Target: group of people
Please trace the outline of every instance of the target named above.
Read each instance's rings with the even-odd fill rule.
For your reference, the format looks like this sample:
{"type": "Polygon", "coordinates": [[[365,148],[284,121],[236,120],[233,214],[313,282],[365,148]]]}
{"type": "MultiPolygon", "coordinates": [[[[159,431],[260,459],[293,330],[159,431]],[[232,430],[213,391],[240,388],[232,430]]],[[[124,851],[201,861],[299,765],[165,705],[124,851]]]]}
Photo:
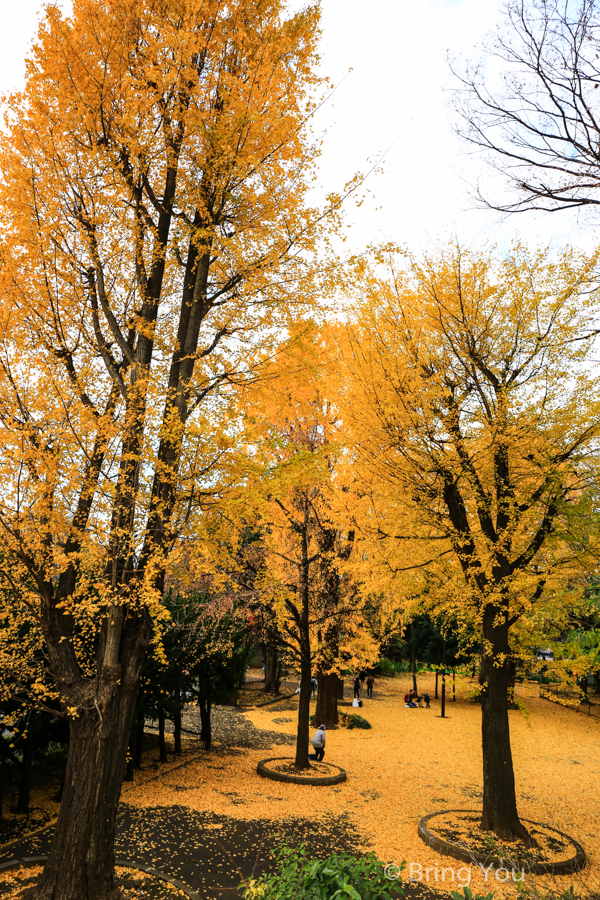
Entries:
{"type": "Polygon", "coordinates": [[[366,679],[367,691],[367,697],[372,699],[374,683],[374,677],[370,674],[367,676],[363,669],[354,678],[353,682],[354,698],[356,699],[360,699],[360,692],[363,688],[366,679]]]}
{"type": "Polygon", "coordinates": [[[423,702],[425,702],[425,708],[430,708],[430,696],[426,691],[423,695],[419,695],[417,691],[412,688],[405,696],[404,700],[405,702],[405,707],[410,708],[416,708],[418,707],[423,708],[423,702]]]}

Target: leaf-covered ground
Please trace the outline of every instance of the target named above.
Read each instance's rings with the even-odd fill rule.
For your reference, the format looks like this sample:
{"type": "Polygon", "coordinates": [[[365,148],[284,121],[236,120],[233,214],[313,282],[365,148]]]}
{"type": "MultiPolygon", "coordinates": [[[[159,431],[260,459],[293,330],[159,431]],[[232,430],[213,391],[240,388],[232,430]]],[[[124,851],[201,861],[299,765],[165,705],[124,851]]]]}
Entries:
{"type": "MultiPolygon", "coordinates": [[[[278,842],[278,832],[294,843],[305,841],[315,856],[339,850],[364,851],[372,849],[383,861],[400,864],[405,859],[439,897],[449,897],[450,874],[441,882],[442,868],[463,866],[430,851],[416,834],[419,817],[442,809],[477,809],[481,802],[481,771],[480,706],[468,702],[467,685],[459,685],[457,702],[447,701],[447,720],[439,718],[440,701],[432,701],[431,709],[406,709],[402,700],[409,683],[407,678],[378,679],[373,700],[365,699],[361,711],[373,729],[328,731],[325,760],[347,769],[348,781],[335,786],[317,787],[268,781],[255,774],[258,761],[266,757],[293,755],[297,699],[255,710],[217,709],[214,724],[214,749],[208,754],[190,737],[182,759],[170,755],[168,764],[160,767],[152,750],[133,784],[124,783],[119,821],[118,856],[145,862],[181,878],[210,898],[234,898],[241,873],[260,872],[268,865],[268,850],[278,842]]],[[[538,698],[537,685],[517,688],[529,712],[511,711],[511,732],[521,817],[565,830],[583,845],[591,863],[583,878],[588,885],[600,885],[600,721],[538,698]]],[[[471,887],[515,895],[514,885],[503,886],[490,874],[487,886],[478,868],[470,867],[471,887]]],[[[9,848],[0,855],[35,855],[45,850],[47,835],[43,832],[22,846],[9,848]]],[[[433,693],[433,676],[419,680],[419,689],[433,693]]],[[[572,876],[555,879],[562,891],[569,888],[572,876]]],[[[193,715],[189,716],[189,728],[195,728],[193,715]]]]}
{"type": "MultiPolygon", "coordinates": [[[[263,739],[257,749],[248,748],[242,756],[214,751],[212,761],[199,760],[185,768],[185,804],[196,809],[211,810],[219,816],[279,821],[311,815],[317,828],[321,819],[348,815],[360,834],[362,849],[373,849],[383,861],[399,863],[403,860],[430,869],[429,886],[442,889],[440,868],[453,862],[429,850],[417,835],[417,822],[424,815],[441,809],[478,809],[482,798],[481,707],[468,701],[468,685],[458,685],[457,701],[447,700],[447,719],[440,719],[440,701],[432,701],[431,709],[407,709],[402,702],[410,681],[407,677],[377,680],[373,700],[365,699],[361,712],[373,726],[369,731],[339,729],[328,734],[325,760],[346,768],[348,782],[330,787],[314,787],[263,781],[256,776],[256,764],[266,755],[263,739]]],[[[600,884],[600,721],[538,698],[538,685],[521,685],[516,690],[528,709],[510,711],[511,735],[521,817],[566,831],[584,846],[590,864],[585,876],[588,882],[600,884]]],[[[291,711],[288,718],[278,705],[244,712],[243,717],[262,735],[270,734],[272,756],[291,754],[296,721],[291,711]]],[[[155,781],[144,789],[129,786],[123,794],[128,803],[160,806],[183,799],[176,791],[182,777],[174,774],[155,781]]],[[[419,680],[419,689],[434,693],[434,676],[428,675],[419,680]]],[[[485,887],[482,874],[472,867],[472,883],[485,887]]],[[[499,892],[508,890],[495,880],[487,886],[499,892]]],[[[572,880],[565,875],[565,890],[572,880]]]]}

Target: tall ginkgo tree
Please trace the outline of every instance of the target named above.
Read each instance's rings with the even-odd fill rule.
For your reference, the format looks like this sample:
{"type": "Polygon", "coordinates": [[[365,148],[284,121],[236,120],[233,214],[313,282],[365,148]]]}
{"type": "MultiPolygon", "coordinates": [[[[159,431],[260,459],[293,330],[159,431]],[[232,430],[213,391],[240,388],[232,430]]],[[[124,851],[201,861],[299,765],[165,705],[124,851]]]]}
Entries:
{"type": "Polygon", "coordinates": [[[211,488],[211,469],[227,450],[219,437],[218,419],[224,385],[242,380],[282,327],[328,286],[314,284],[315,222],[322,238],[326,220],[304,203],[316,150],[305,128],[321,89],[314,68],[319,15],[316,5],[289,16],[278,0],[75,0],[70,18],[49,5],[27,67],[26,88],[8,101],[0,148],[0,482],[0,566],[5,585],[3,601],[42,635],[52,684],[39,684],[39,702],[70,721],[71,743],[62,802],[49,857],[33,895],[40,900],[103,900],[114,895],[114,835],[119,794],[141,666],[155,619],[164,615],[162,600],[171,551],[193,517],[198,498],[211,488]]]}
{"type": "Polygon", "coordinates": [[[468,252],[450,243],[418,261],[392,250],[358,273],[360,294],[344,348],[348,384],[342,415],[352,437],[353,491],[348,503],[363,549],[355,558],[381,574],[380,589],[393,578],[408,600],[427,587],[446,616],[450,610],[481,631],[483,786],[482,828],[508,839],[529,837],[518,815],[507,705],[507,689],[519,626],[555,609],[562,600],[573,603],[564,587],[597,566],[599,545],[597,506],[600,453],[600,398],[593,352],[597,310],[596,259],[568,250],[552,261],[545,250],[533,253],[517,245],[498,259],[493,252],[468,252]],[[392,275],[382,272],[388,262],[392,275]]]}
{"type": "MultiPolygon", "coordinates": [[[[308,768],[310,674],[334,673],[331,725],[337,721],[337,672],[343,659],[343,666],[368,664],[377,658],[378,646],[370,636],[362,618],[363,592],[344,573],[354,542],[337,517],[335,469],[339,452],[339,416],[329,397],[330,334],[308,322],[292,328],[258,382],[239,391],[240,405],[243,411],[245,453],[240,455],[240,466],[244,476],[238,493],[232,495],[229,510],[243,529],[249,522],[260,536],[262,551],[253,583],[258,599],[274,613],[281,643],[299,666],[301,679],[295,764],[298,769],[308,768]]],[[[328,691],[320,677],[320,690],[328,691]]]]}

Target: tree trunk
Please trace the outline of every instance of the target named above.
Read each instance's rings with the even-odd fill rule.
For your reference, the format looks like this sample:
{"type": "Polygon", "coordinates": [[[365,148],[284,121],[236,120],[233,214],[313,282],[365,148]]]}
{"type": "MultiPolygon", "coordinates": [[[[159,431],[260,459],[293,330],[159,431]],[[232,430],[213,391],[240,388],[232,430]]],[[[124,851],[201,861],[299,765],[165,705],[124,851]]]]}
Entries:
{"type": "Polygon", "coordinates": [[[414,631],[414,624],[411,620],[411,666],[412,672],[413,690],[418,693],[417,681],[416,676],[416,653],[414,631]]]}
{"type": "Polygon", "coordinates": [[[311,688],[311,662],[309,616],[309,573],[308,550],[308,519],[307,502],[305,498],[304,503],[304,524],[302,530],[302,549],[299,584],[299,591],[301,603],[301,609],[299,619],[297,623],[299,636],[300,652],[301,687],[299,701],[295,768],[299,770],[307,770],[310,765],[308,757],[310,704],[311,688]]]}
{"type": "Polygon", "coordinates": [[[145,708],[142,700],[142,702],[136,726],[136,736],[134,758],[133,763],[136,770],[141,769],[142,762],[145,727],[145,708]]]}
{"type": "Polygon", "coordinates": [[[200,711],[201,725],[201,740],[205,740],[205,748],[207,751],[211,749],[212,738],[211,717],[211,703],[209,698],[202,695],[198,698],[198,703],[200,711]]]}
{"type": "Polygon", "coordinates": [[[167,752],[165,736],[165,712],[163,708],[159,706],[158,712],[159,732],[159,752],[160,762],[163,763],[167,762],[167,752]]]}
{"type": "Polygon", "coordinates": [[[308,759],[310,703],[311,689],[311,667],[310,650],[308,634],[301,636],[301,677],[300,682],[301,686],[299,700],[297,738],[295,764],[295,768],[301,770],[308,769],[310,764],[308,759]]]}
{"type": "Polygon", "coordinates": [[[435,677],[435,690],[434,699],[438,700],[438,684],[439,672],[436,668],[435,677]]]}
{"type": "MultiPolygon", "coordinates": [[[[132,723],[128,748],[128,753],[124,778],[125,781],[132,782],[134,779],[134,769],[140,767],[135,765],[138,758],[138,740],[140,740],[139,727],[139,720],[141,716],[143,721],[143,714],[142,705],[139,699],[136,704],[134,717],[132,723]]],[[[143,740],[143,731],[140,739],[143,740]]]]}
{"type": "Polygon", "coordinates": [[[22,746],[23,757],[21,765],[18,800],[16,812],[22,814],[27,814],[29,811],[30,793],[31,777],[31,765],[32,741],[28,730],[22,746]]]}
{"type": "Polygon", "coordinates": [[[323,724],[327,727],[332,727],[338,724],[339,719],[338,712],[338,697],[340,680],[338,675],[334,673],[324,673],[320,672],[317,674],[318,688],[315,716],[315,723],[318,725],[323,724]]]}
{"type": "Polygon", "coordinates": [[[264,645],[265,671],[265,683],[262,690],[266,693],[272,693],[279,694],[280,682],[278,678],[278,651],[277,644],[271,640],[267,640],[264,645]]]}
{"type": "Polygon", "coordinates": [[[485,831],[492,831],[502,840],[514,840],[520,838],[530,842],[529,834],[518,817],[512,755],[511,750],[508,711],[509,650],[507,622],[495,623],[499,616],[498,606],[489,603],[485,609],[483,619],[483,643],[491,650],[482,655],[480,679],[482,689],[483,810],[480,828],[485,831]]]}
{"type": "Polygon", "coordinates": [[[182,750],[181,740],[182,730],[182,713],[179,708],[174,714],[173,718],[174,726],[174,752],[179,755],[181,754],[182,750]]]}
{"type": "Polygon", "coordinates": [[[37,886],[26,893],[27,900],[117,900],[118,893],[115,887],[114,848],[117,813],[137,686],[130,683],[128,687],[117,688],[103,700],[102,705],[82,703],[78,715],[70,720],[70,744],[63,795],[49,856],[37,886]]]}

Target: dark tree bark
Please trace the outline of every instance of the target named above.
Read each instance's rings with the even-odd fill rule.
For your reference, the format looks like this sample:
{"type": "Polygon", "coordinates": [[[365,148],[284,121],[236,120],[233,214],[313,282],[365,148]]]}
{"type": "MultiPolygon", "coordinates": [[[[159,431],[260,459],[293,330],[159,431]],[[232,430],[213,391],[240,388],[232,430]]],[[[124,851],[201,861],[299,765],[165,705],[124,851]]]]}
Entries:
{"type": "Polygon", "coordinates": [[[198,700],[201,722],[201,732],[200,737],[205,743],[205,749],[210,751],[212,740],[211,709],[211,702],[209,697],[201,694],[198,700]]]}
{"type": "Polygon", "coordinates": [[[531,843],[527,830],[522,824],[518,816],[508,714],[509,648],[509,630],[507,622],[497,623],[499,608],[493,604],[488,604],[484,612],[482,629],[484,643],[491,651],[482,655],[480,678],[483,687],[482,702],[483,798],[483,808],[481,826],[483,830],[492,831],[500,838],[511,841],[520,838],[531,843]]]}
{"type": "Polygon", "coordinates": [[[263,645],[263,649],[265,664],[265,682],[262,690],[266,693],[278,694],[280,690],[280,665],[277,642],[270,633],[263,645]]]}
{"type": "Polygon", "coordinates": [[[317,676],[318,686],[317,701],[315,715],[315,723],[318,725],[323,724],[327,727],[332,727],[337,725],[339,721],[338,706],[338,700],[340,684],[340,677],[335,673],[327,673],[319,672],[317,676]]]}
{"type": "MultiPolygon", "coordinates": [[[[140,717],[143,717],[143,712],[141,698],[138,698],[136,705],[130,733],[126,766],[124,780],[130,782],[134,781],[134,769],[140,767],[135,765],[138,758],[138,740],[140,740],[139,725],[140,717]]],[[[140,766],[141,764],[141,750],[140,752],[140,766]]],[[[141,738],[143,741],[143,732],[141,738]]]]}
{"type": "Polygon", "coordinates": [[[413,691],[418,692],[416,672],[416,668],[417,664],[416,655],[415,641],[414,630],[414,622],[411,621],[411,667],[412,675],[413,691]]]}
{"type": "Polygon", "coordinates": [[[165,736],[165,712],[163,708],[159,706],[158,712],[159,742],[159,757],[161,762],[164,763],[167,761],[167,750],[165,736]]]}
{"type": "Polygon", "coordinates": [[[31,900],[102,900],[118,898],[114,878],[114,846],[117,812],[137,685],[129,684],[115,687],[113,694],[107,697],[98,712],[92,703],[89,710],[83,710],[70,723],[70,748],[62,800],[49,856],[37,886],[24,895],[31,900]],[[69,866],[63,865],[67,858],[69,866]]]}
{"type": "Polygon", "coordinates": [[[303,522],[301,526],[301,561],[299,569],[299,581],[298,590],[300,602],[300,614],[297,622],[300,654],[300,671],[301,671],[295,768],[299,770],[309,769],[309,727],[311,684],[311,655],[309,621],[309,601],[310,593],[309,578],[308,529],[309,519],[307,498],[303,497],[303,522]]]}
{"type": "Polygon", "coordinates": [[[174,752],[178,755],[180,755],[182,751],[181,739],[182,731],[182,713],[179,709],[173,714],[174,730],[174,752]]]}
{"type": "Polygon", "coordinates": [[[29,810],[31,778],[32,746],[31,735],[30,737],[29,730],[23,740],[22,747],[22,754],[23,756],[20,769],[20,778],[18,800],[16,811],[21,814],[27,814],[29,810]]]}
{"type": "Polygon", "coordinates": [[[133,758],[134,769],[138,770],[141,769],[142,763],[145,726],[145,709],[142,701],[142,703],[136,727],[136,733],[135,748],[133,758]]]}

